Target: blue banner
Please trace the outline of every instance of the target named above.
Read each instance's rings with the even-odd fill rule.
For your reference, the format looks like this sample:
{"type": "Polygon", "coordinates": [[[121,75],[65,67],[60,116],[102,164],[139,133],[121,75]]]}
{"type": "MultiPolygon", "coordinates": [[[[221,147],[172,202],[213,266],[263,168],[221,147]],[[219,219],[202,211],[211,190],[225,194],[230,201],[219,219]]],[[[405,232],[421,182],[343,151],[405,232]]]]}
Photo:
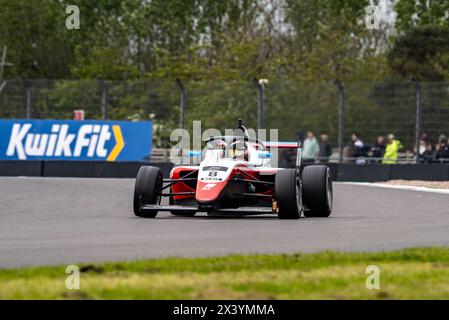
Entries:
{"type": "Polygon", "coordinates": [[[64,120],[0,120],[0,160],[43,160],[98,161],[137,161],[148,159],[151,154],[152,142],[152,122],[101,121],[89,120],[84,121],[64,120]]]}

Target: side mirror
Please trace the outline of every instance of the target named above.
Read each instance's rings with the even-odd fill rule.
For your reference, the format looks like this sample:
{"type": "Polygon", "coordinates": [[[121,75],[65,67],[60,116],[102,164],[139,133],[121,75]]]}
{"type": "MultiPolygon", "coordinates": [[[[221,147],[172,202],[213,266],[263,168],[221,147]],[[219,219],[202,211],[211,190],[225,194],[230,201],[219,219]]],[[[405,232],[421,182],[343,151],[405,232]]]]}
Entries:
{"type": "Polygon", "coordinates": [[[260,159],[269,159],[273,157],[273,154],[269,152],[259,152],[258,157],[260,159]]]}

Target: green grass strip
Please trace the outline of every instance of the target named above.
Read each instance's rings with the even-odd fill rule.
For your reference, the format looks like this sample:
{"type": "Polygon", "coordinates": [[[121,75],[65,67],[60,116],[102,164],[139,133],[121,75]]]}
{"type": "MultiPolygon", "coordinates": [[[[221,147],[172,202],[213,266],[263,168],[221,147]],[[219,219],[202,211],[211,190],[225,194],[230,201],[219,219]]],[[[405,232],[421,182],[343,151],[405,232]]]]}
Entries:
{"type": "Polygon", "coordinates": [[[449,299],[449,248],[441,248],[431,247],[399,250],[390,252],[360,253],[325,252],[310,254],[256,255],[242,255],[202,258],[170,258],[108,263],[80,264],[80,290],[67,290],[65,266],[28,268],[0,270],[0,299],[449,299]],[[365,272],[368,265],[377,265],[380,270],[380,289],[368,290],[365,285],[368,276],[365,272]]]}

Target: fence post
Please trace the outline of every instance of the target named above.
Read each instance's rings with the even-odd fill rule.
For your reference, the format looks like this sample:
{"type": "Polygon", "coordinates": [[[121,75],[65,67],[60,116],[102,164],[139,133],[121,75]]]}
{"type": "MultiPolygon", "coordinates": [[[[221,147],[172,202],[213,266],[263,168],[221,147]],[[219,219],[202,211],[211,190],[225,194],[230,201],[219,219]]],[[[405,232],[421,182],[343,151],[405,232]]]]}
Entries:
{"type": "Polygon", "coordinates": [[[415,127],[415,146],[416,150],[415,161],[417,164],[419,161],[419,149],[420,145],[421,127],[422,104],[421,86],[420,82],[416,80],[414,80],[415,84],[415,100],[416,104],[415,127]]]}
{"type": "Polygon", "coordinates": [[[33,107],[32,108],[33,102],[32,89],[32,85],[31,81],[27,79],[23,79],[23,84],[26,90],[26,119],[30,119],[32,115],[32,111],[33,107]]]}
{"type": "Polygon", "coordinates": [[[339,133],[338,137],[339,159],[339,163],[343,163],[344,138],[345,130],[345,90],[344,86],[341,82],[341,81],[337,79],[334,81],[338,89],[339,93],[339,133]]]}
{"type": "Polygon", "coordinates": [[[253,82],[256,87],[258,90],[258,108],[257,125],[258,129],[263,129],[264,127],[264,115],[265,105],[264,92],[266,80],[264,79],[259,79],[253,78],[253,82]]]}
{"type": "Polygon", "coordinates": [[[97,81],[102,91],[102,118],[103,120],[107,120],[108,116],[108,112],[109,94],[109,89],[107,85],[104,80],[99,77],[97,77],[97,81]]]}
{"type": "Polygon", "coordinates": [[[184,138],[185,118],[185,113],[187,101],[187,95],[186,90],[180,78],[176,79],[176,84],[180,91],[180,112],[179,127],[181,130],[181,147],[179,152],[180,160],[181,158],[181,163],[183,163],[183,150],[184,138]]]}
{"type": "Polygon", "coordinates": [[[6,45],[3,49],[2,56],[0,62],[0,93],[2,92],[6,84],[6,81],[4,81],[4,71],[5,67],[9,67],[13,65],[14,64],[6,62],[7,49],[6,45]]]}

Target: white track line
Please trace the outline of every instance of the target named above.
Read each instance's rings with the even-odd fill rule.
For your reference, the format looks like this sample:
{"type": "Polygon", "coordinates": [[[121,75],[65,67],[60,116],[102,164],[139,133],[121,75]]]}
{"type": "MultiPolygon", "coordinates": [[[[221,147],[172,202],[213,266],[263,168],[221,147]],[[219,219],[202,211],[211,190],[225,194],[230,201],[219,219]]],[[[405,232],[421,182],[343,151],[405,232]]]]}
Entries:
{"type": "Polygon", "coordinates": [[[449,189],[443,189],[433,188],[414,186],[409,186],[395,185],[380,183],[375,183],[355,182],[336,182],[334,183],[341,184],[356,185],[372,187],[386,188],[393,189],[404,190],[415,191],[432,193],[445,194],[449,194],[449,189]]]}

